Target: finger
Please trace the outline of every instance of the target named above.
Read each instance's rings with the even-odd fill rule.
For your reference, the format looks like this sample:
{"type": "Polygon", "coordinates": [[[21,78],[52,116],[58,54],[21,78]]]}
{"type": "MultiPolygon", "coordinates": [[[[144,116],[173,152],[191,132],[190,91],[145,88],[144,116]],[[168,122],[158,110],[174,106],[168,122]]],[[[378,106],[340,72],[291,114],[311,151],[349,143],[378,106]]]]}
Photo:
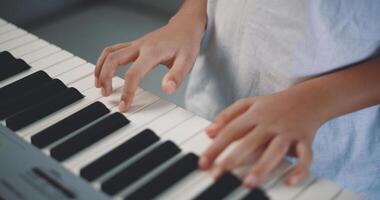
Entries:
{"type": "Polygon", "coordinates": [[[249,187],[252,188],[256,187],[257,185],[262,183],[266,179],[268,175],[274,168],[278,166],[278,165],[289,150],[290,142],[282,137],[280,136],[276,136],[270,143],[268,148],[267,148],[259,159],[254,165],[252,169],[245,179],[244,184],[249,187]]]}
{"type": "Polygon", "coordinates": [[[214,138],[217,134],[224,126],[226,124],[239,115],[240,115],[246,111],[251,105],[252,104],[250,100],[246,99],[242,99],[237,101],[220,113],[219,113],[215,119],[215,122],[208,127],[206,129],[206,133],[212,138],[214,138]]]}
{"type": "Polygon", "coordinates": [[[121,49],[120,49],[108,55],[101,70],[99,77],[99,81],[101,88],[102,86],[102,91],[104,91],[104,95],[107,96],[111,94],[112,92],[112,78],[115,74],[116,70],[119,66],[127,64],[133,61],[137,58],[138,54],[138,52],[137,48],[131,47],[126,47],[121,49]]]}
{"type": "Polygon", "coordinates": [[[230,123],[223,129],[221,131],[215,139],[212,145],[202,154],[199,165],[203,169],[208,169],[217,157],[233,142],[239,139],[248,133],[254,126],[254,124],[249,114],[243,114],[235,119],[230,123]]]}
{"type": "Polygon", "coordinates": [[[312,154],[311,145],[310,145],[306,142],[298,142],[296,145],[296,154],[298,159],[297,163],[287,176],[286,181],[289,185],[293,185],[297,184],[305,178],[308,174],[308,173],[312,159],[312,154]]]}
{"type": "Polygon", "coordinates": [[[196,57],[184,55],[178,55],[175,59],[173,65],[169,71],[164,77],[162,81],[162,87],[164,91],[168,94],[172,94],[181,84],[187,75],[190,71],[194,63],[196,57]]]}
{"type": "Polygon", "coordinates": [[[261,130],[255,129],[249,132],[234,149],[215,167],[214,174],[216,177],[223,172],[226,171],[232,170],[247,163],[253,162],[257,160],[262,151],[260,147],[262,143],[266,141],[267,135],[263,134],[261,130]]]}
{"type": "Polygon", "coordinates": [[[107,56],[111,53],[125,47],[129,45],[130,44],[122,43],[120,44],[116,44],[106,48],[103,50],[97,61],[94,76],[95,74],[95,83],[96,87],[100,87],[99,81],[98,80],[101,69],[107,56]]]}
{"type": "Polygon", "coordinates": [[[137,90],[141,80],[151,69],[157,65],[158,65],[159,61],[158,59],[154,59],[154,57],[152,56],[141,55],[133,64],[129,70],[125,73],[125,82],[122,95],[119,106],[119,110],[122,112],[126,112],[129,108],[133,100],[136,90],[137,90]]]}

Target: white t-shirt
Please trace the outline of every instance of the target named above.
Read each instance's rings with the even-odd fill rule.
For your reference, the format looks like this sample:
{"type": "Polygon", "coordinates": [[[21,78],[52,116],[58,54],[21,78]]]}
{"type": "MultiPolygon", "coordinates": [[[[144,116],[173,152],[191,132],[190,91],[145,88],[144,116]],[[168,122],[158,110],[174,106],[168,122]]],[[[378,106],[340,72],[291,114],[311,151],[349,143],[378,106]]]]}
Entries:
{"type": "MultiPolygon", "coordinates": [[[[244,97],[262,95],[286,89],[298,82],[342,68],[376,55],[380,47],[380,0],[375,0],[208,0],[208,25],[202,44],[202,49],[191,74],[186,96],[186,104],[188,109],[206,118],[213,119],[215,115],[235,101],[244,97]]],[[[320,128],[313,143],[314,157],[312,169],[314,174],[330,178],[370,199],[380,196],[380,111],[379,106],[374,106],[329,121],[320,128]]]]}

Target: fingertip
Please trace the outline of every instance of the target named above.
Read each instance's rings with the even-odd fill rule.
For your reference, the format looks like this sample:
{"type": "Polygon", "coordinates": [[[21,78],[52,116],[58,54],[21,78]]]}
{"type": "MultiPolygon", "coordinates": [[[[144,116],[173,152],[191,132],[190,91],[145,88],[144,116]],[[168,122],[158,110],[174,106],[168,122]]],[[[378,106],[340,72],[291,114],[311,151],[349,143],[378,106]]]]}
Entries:
{"type": "Polygon", "coordinates": [[[104,98],[106,96],[106,92],[104,88],[105,87],[101,87],[101,94],[104,98]]]}
{"type": "Polygon", "coordinates": [[[258,178],[255,174],[249,174],[245,179],[244,181],[244,185],[249,188],[253,188],[257,187],[258,183],[259,183],[258,178]]]}
{"type": "Polygon", "coordinates": [[[204,156],[202,156],[199,160],[198,164],[201,169],[208,169],[210,165],[210,162],[208,158],[204,156]]]}
{"type": "Polygon", "coordinates": [[[212,134],[216,132],[218,128],[218,124],[212,123],[212,124],[208,126],[205,130],[207,133],[212,134]]]}
{"type": "Polygon", "coordinates": [[[119,110],[122,112],[126,112],[128,110],[127,105],[124,100],[121,100],[119,104],[119,110]]]}
{"type": "Polygon", "coordinates": [[[176,85],[175,81],[171,80],[167,80],[169,81],[164,82],[163,87],[164,92],[168,94],[170,94],[174,93],[177,88],[177,83],[176,85]]]}
{"type": "Polygon", "coordinates": [[[206,131],[207,136],[212,139],[215,138],[215,134],[211,133],[206,131]]]}
{"type": "Polygon", "coordinates": [[[293,186],[299,183],[300,179],[300,177],[296,175],[293,175],[289,177],[288,176],[287,183],[289,186],[293,186]]]}

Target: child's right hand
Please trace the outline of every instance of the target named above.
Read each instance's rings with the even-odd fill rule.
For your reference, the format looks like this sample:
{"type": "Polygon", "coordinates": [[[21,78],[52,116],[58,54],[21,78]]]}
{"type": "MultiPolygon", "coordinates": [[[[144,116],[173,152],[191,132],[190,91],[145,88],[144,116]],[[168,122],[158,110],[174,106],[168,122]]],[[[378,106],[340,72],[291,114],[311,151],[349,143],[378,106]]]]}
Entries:
{"type": "Polygon", "coordinates": [[[166,25],[136,40],[126,43],[115,44],[104,49],[97,62],[95,72],[95,86],[101,89],[103,97],[112,94],[112,78],[115,74],[117,68],[123,65],[133,62],[132,66],[129,69],[124,75],[125,83],[119,106],[120,111],[124,112],[127,111],[133,99],[140,82],[145,75],[152,69],[159,64],[167,66],[170,70],[164,77],[162,81],[162,87],[165,92],[169,94],[173,93],[180,85],[190,71],[194,63],[200,48],[200,45],[204,30],[205,25],[196,21],[181,16],[173,19],[166,25]]]}

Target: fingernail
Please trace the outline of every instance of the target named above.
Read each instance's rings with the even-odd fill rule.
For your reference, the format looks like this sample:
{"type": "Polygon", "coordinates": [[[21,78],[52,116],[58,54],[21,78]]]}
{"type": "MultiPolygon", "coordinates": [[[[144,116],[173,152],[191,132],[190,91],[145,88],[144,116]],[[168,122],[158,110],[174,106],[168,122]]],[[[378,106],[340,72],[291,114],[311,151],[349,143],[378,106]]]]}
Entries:
{"type": "Polygon", "coordinates": [[[256,187],[258,183],[258,180],[256,176],[252,174],[251,174],[245,179],[244,184],[249,187],[252,188],[256,187]]]}
{"type": "Polygon", "coordinates": [[[218,126],[214,123],[210,125],[206,128],[206,131],[212,131],[210,132],[214,131],[217,127],[218,126]]]}
{"type": "Polygon", "coordinates": [[[199,161],[199,166],[203,169],[207,168],[209,165],[209,160],[205,157],[201,157],[199,161]]]}
{"type": "Polygon", "coordinates": [[[127,110],[126,105],[124,100],[121,100],[119,104],[119,109],[121,112],[125,112],[127,110]]]}
{"type": "Polygon", "coordinates": [[[167,83],[166,91],[167,90],[166,92],[169,94],[171,94],[175,92],[176,88],[176,84],[173,80],[169,80],[167,83]]]}
{"type": "Polygon", "coordinates": [[[206,130],[206,133],[209,138],[213,138],[214,136],[214,135],[206,130]]]}
{"type": "Polygon", "coordinates": [[[103,86],[101,89],[101,92],[102,96],[106,96],[106,92],[103,86]]]}

